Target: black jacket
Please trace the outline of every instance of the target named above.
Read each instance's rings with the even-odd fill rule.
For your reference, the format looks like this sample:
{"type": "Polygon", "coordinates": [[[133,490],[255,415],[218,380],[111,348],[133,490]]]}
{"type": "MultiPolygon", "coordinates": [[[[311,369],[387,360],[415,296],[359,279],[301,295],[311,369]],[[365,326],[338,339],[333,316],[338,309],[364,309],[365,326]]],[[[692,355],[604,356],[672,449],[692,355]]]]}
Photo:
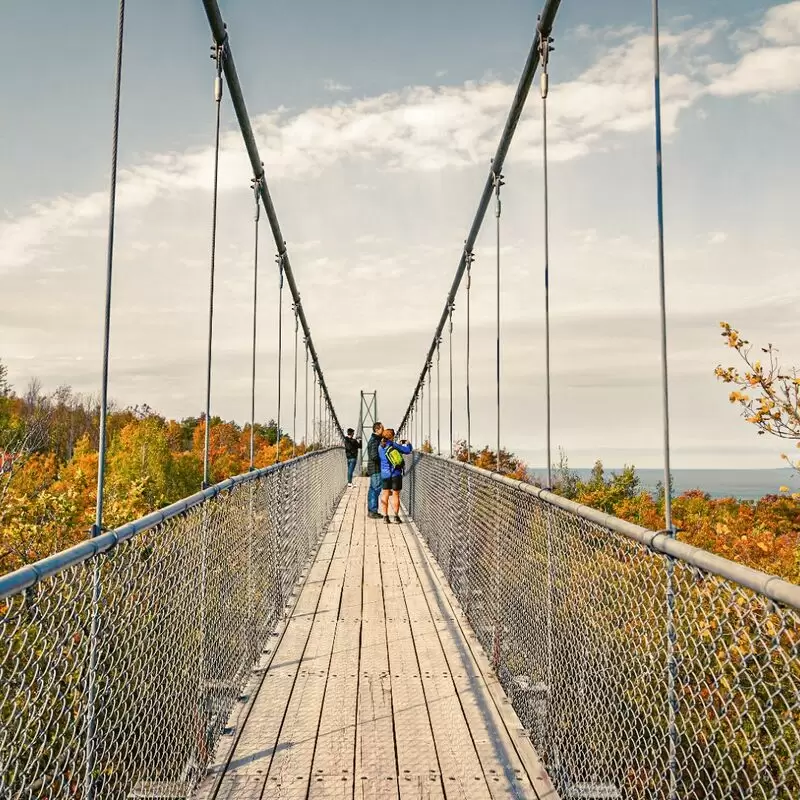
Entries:
{"type": "Polygon", "coordinates": [[[347,460],[357,458],[359,449],[361,448],[361,442],[352,437],[344,437],[344,443],[345,451],[347,460]]]}
{"type": "Polygon", "coordinates": [[[367,471],[370,476],[381,472],[380,459],[378,449],[383,438],[373,433],[369,439],[367,448],[368,458],[368,462],[367,471]]]}

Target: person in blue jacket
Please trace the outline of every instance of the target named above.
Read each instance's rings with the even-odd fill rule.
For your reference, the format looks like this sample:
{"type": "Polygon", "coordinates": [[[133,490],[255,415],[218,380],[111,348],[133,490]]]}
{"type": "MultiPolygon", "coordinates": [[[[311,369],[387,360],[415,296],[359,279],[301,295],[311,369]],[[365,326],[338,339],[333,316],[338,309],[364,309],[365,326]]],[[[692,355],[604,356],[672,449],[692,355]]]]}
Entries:
{"type": "Polygon", "coordinates": [[[402,487],[404,464],[400,465],[393,464],[391,459],[397,460],[397,454],[409,455],[412,451],[412,446],[406,442],[394,442],[395,431],[388,427],[383,432],[382,442],[378,450],[381,468],[382,487],[381,506],[385,522],[390,523],[389,511],[390,501],[394,509],[394,523],[402,523],[399,513],[400,509],[400,492],[402,487]]]}

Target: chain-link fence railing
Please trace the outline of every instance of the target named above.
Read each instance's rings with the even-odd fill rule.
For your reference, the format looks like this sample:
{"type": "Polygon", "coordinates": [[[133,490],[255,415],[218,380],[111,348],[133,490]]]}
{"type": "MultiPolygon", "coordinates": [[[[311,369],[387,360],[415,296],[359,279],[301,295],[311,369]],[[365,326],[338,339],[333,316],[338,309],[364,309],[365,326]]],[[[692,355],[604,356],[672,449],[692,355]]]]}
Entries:
{"type": "Polygon", "coordinates": [[[623,798],[627,800],[794,800],[800,797],[800,587],[750,569],[532,487],[457,462],[417,454],[403,492],[404,502],[454,591],[562,798],[623,798]]]}
{"type": "Polygon", "coordinates": [[[333,448],[231,479],[149,517],[0,578],[0,799],[69,798],[94,799],[187,797],[204,772],[233,707],[334,510],[346,482],[342,448],[333,448]]]}

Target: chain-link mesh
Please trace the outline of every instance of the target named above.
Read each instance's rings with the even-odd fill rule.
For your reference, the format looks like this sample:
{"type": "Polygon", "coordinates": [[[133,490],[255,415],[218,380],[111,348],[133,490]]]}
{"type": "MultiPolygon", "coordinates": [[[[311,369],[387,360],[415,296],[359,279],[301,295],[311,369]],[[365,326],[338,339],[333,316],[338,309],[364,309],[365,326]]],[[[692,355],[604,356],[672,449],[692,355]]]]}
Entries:
{"type": "Polygon", "coordinates": [[[800,795],[800,615],[796,606],[779,603],[736,582],[652,549],[622,532],[625,523],[610,527],[541,499],[536,493],[457,462],[417,454],[403,492],[404,503],[450,583],[562,798],[623,798],[627,800],[796,800],[800,795]]]}
{"type": "Polygon", "coordinates": [[[23,592],[0,599],[0,799],[187,797],[206,767],[254,662],[262,651],[336,505],[345,485],[345,462],[340,448],[310,454],[277,466],[133,536],[107,552],[47,577],[23,592]],[[87,791],[87,763],[91,765],[91,791],[87,791]]]}

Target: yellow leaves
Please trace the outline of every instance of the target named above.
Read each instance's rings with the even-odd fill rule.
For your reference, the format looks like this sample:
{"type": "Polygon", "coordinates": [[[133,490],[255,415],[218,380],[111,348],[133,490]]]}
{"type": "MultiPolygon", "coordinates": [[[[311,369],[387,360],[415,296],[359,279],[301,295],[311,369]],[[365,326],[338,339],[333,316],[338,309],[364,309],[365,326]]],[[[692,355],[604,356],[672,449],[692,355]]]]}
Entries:
{"type": "Polygon", "coordinates": [[[732,404],[738,402],[742,403],[749,402],[749,396],[741,392],[737,391],[730,392],[729,399],[732,404]]]}
{"type": "Polygon", "coordinates": [[[779,492],[783,493],[787,493],[790,491],[789,487],[785,486],[780,486],[779,488],[779,492]]]}

